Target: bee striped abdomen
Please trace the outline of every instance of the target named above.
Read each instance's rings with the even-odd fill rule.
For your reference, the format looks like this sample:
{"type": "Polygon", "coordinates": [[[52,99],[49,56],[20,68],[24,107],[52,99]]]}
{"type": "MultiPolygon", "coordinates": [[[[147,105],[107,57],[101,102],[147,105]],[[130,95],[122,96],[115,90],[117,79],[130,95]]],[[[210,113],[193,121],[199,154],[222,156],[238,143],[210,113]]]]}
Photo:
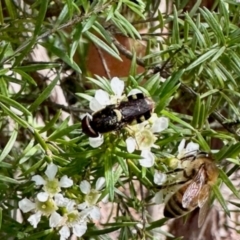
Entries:
{"type": "MultiPolygon", "coordinates": [[[[175,218],[180,217],[191,212],[195,209],[199,207],[198,227],[201,227],[207,215],[210,202],[211,192],[211,187],[217,182],[218,176],[218,169],[212,158],[206,153],[201,152],[195,156],[196,157],[189,155],[182,159],[182,163],[183,177],[188,179],[184,182],[179,184],[179,182],[175,184],[176,188],[173,195],[170,196],[165,205],[164,212],[164,216],[168,218],[175,218]]],[[[172,183],[170,187],[175,186],[172,183]]]]}
{"type": "Polygon", "coordinates": [[[183,196],[186,190],[186,188],[190,185],[188,184],[183,186],[178,190],[178,191],[173,194],[166,204],[164,210],[164,216],[170,218],[174,218],[179,217],[186,214],[191,211],[197,206],[185,208],[182,206],[182,202],[183,196]]]}

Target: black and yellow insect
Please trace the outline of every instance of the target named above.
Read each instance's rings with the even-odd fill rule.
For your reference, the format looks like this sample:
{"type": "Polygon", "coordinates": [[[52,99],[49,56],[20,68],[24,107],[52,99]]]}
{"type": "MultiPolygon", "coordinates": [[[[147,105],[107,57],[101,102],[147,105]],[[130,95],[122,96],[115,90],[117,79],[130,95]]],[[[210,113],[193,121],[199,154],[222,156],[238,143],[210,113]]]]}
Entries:
{"type": "Polygon", "coordinates": [[[92,116],[86,115],[82,120],[82,131],[87,135],[91,137],[98,137],[100,134],[108,132],[120,130],[120,129],[129,124],[135,124],[140,123],[150,118],[154,107],[154,103],[151,99],[146,97],[141,93],[136,93],[138,94],[128,96],[127,101],[122,101],[118,104],[109,105],[102,109],[98,111],[93,113],[92,116]]]}

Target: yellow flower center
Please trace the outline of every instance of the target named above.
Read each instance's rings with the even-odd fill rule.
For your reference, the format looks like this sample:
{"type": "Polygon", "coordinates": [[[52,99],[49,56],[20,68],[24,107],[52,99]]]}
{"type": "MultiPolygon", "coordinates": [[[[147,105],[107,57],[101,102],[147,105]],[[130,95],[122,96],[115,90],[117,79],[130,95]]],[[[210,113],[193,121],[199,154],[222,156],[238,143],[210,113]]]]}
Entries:
{"type": "Polygon", "coordinates": [[[98,191],[93,189],[92,189],[90,193],[85,196],[85,200],[88,204],[89,205],[91,206],[96,204],[98,199],[99,199],[100,195],[98,191]]]}
{"type": "Polygon", "coordinates": [[[44,190],[48,193],[53,195],[59,192],[60,192],[59,182],[58,179],[48,180],[50,179],[46,180],[46,183],[44,187],[44,190]]]}
{"type": "Polygon", "coordinates": [[[78,215],[78,211],[75,210],[67,214],[67,222],[70,224],[75,222],[78,221],[78,217],[79,217],[78,215]]]}
{"type": "Polygon", "coordinates": [[[58,209],[53,199],[51,198],[50,198],[45,202],[41,202],[37,200],[36,201],[36,208],[42,212],[43,214],[48,216],[49,215],[58,209]]]}
{"type": "Polygon", "coordinates": [[[147,129],[143,129],[143,130],[136,133],[135,137],[137,144],[137,145],[140,150],[148,148],[151,148],[155,141],[156,141],[156,137],[154,135],[151,131],[147,129]]]}

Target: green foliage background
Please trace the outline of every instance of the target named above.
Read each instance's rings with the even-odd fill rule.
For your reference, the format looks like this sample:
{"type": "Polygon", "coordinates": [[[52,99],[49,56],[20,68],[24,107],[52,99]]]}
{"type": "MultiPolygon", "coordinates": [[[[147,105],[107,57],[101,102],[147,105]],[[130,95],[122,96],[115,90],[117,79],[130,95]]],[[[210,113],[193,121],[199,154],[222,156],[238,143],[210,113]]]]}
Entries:
{"type": "MultiPolygon", "coordinates": [[[[198,143],[202,151],[220,150],[214,155],[220,169],[219,187],[223,181],[238,199],[240,190],[227,178],[239,169],[239,117],[240,35],[239,22],[240,4],[235,1],[219,0],[214,3],[215,12],[205,8],[199,9],[199,0],[189,12],[182,11],[188,1],[169,1],[169,14],[160,12],[157,7],[161,1],[135,1],[126,0],[112,1],[108,0],[92,1],[83,0],[47,1],[23,1],[21,6],[11,1],[5,0],[0,2],[0,121],[1,131],[0,178],[1,236],[7,239],[58,239],[54,230],[49,229],[43,221],[35,231],[24,218],[23,224],[18,223],[15,218],[18,201],[25,197],[34,196],[34,184],[29,180],[32,175],[44,172],[47,163],[53,162],[59,166],[61,174],[67,174],[77,183],[84,179],[89,180],[91,175],[95,179],[101,176],[106,176],[106,188],[104,194],[109,192],[111,201],[124,204],[125,208],[132,207],[139,213],[146,208],[147,200],[139,200],[136,196],[133,179],[136,179],[147,188],[152,188],[154,169],[142,169],[138,162],[139,152],[132,154],[127,153],[123,139],[125,132],[106,134],[104,143],[100,148],[94,149],[89,146],[87,136],[81,133],[80,114],[89,110],[86,95],[93,96],[93,89],[102,88],[109,91],[108,79],[99,76],[88,79],[89,74],[84,61],[76,63],[73,58],[76,53],[83,59],[87,58],[87,43],[91,42],[117,59],[121,59],[119,52],[125,53],[114,41],[114,34],[118,33],[133,39],[143,39],[147,46],[145,56],[140,59],[135,52],[125,54],[133,60],[129,74],[125,77],[126,89],[139,88],[152,97],[156,103],[155,112],[160,116],[167,116],[170,120],[170,127],[162,133],[156,144],[161,148],[153,150],[157,158],[155,168],[169,167],[164,162],[169,156],[176,155],[179,142],[184,138],[198,143]],[[73,85],[77,90],[78,101],[75,106],[63,107],[49,98],[52,89],[62,81],[60,73],[65,71],[65,64],[76,72],[79,79],[73,85]],[[43,45],[51,58],[51,62],[31,62],[30,53],[37,44],[43,45]],[[39,77],[37,70],[55,70],[57,77],[48,85],[46,76],[39,77]],[[68,119],[60,120],[62,110],[69,112],[73,118],[73,125],[68,125],[68,119]],[[117,188],[127,183],[131,186],[129,196],[121,194],[117,188]],[[148,34],[142,34],[135,28],[140,23],[147,24],[148,34]],[[136,73],[136,64],[144,66],[146,70],[140,74],[136,73]],[[39,127],[35,122],[40,114],[45,126],[39,127]],[[21,91],[15,92],[10,88],[11,83],[17,84],[21,91]],[[135,15],[127,15],[130,8],[135,15]],[[163,34],[154,31],[166,29],[163,34]],[[162,77],[167,77],[166,81],[162,82],[162,77]],[[19,110],[20,114],[11,109],[19,110]]],[[[117,218],[115,223],[107,224],[101,231],[91,225],[85,237],[96,239],[108,239],[107,233],[121,228],[119,239],[133,238],[130,228],[135,222],[129,213],[117,218]]],[[[138,236],[144,237],[151,236],[151,230],[164,224],[165,219],[146,224],[138,236]]],[[[227,203],[216,186],[213,193],[227,214],[229,212],[227,203]]],[[[67,89],[62,84],[62,88],[65,93],[67,89]]],[[[75,192],[68,192],[69,196],[75,192]]]]}

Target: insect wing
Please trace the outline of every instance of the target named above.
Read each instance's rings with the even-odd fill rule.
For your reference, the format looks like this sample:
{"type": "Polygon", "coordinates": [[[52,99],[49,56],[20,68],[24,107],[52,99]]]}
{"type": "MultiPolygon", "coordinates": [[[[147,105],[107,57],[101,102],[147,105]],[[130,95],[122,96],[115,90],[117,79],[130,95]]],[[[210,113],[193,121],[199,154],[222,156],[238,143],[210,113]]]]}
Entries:
{"type": "MultiPolygon", "coordinates": [[[[204,199],[203,197],[200,204],[200,202],[197,204],[201,205],[199,213],[198,220],[198,227],[200,228],[203,224],[209,212],[210,202],[210,191],[207,195],[206,194],[204,199]]],[[[210,186],[209,185],[205,185],[209,187],[209,191],[210,190],[210,186]]]]}
{"type": "Polygon", "coordinates": [[[145,98],[144,98],[142,94],[138,95],[137,95],[135,99],[133,96],[129,96],[128,99],[128,101],[123,102],[122,101],[118,107],[119,111],[120,110],[123,117],[122,121],[123,121],[128,124],[130,124],[134,122],[139,123],[140,123],[150,118],[153,107],[153,102],[149,100],[151,99],[145,98]]]}
{"type": "Polygon", "coordinates": [[[206,179],[206,174],[204,169],[203,166],[199,169],[199,170],[196,175],[193,179],[191,183],[190,183],[183,196],[182,202],[182,206],[185,208],[192,207],[197,207],[198,202],[197,201],[198,194],[199,194],[206,179]]]}
{"type": "Polygon", "coordinates": [[[209,198],[210,194],[210,187],[211,189],[210,185],[207,184],[203,186],[199,194],[198,199],[198,207],[201,208],[203,207],[209,198]]]}

